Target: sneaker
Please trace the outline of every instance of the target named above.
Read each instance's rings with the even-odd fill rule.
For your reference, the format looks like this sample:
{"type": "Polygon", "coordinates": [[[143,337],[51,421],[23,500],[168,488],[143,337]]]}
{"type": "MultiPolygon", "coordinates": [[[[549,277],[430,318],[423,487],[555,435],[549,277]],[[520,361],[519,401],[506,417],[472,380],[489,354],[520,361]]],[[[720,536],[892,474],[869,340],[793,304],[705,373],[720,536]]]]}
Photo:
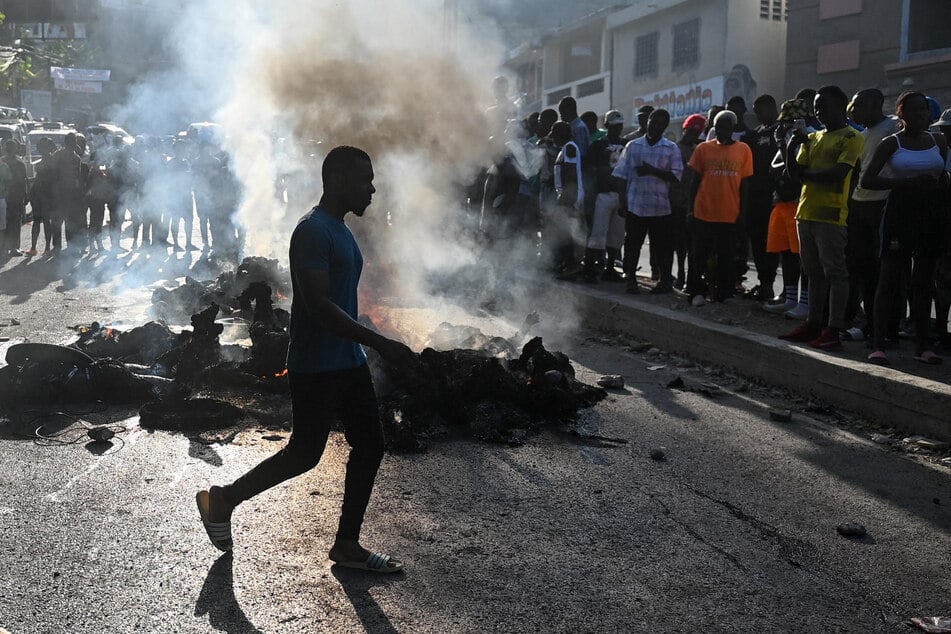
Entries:
{"type": "Polygon", "coordinates": [[[767,303],[762,306],[763,310],[769,313],[780,315],[792,310],[798,306],[798,302],[791,300],[787,300],[783,302],[771,304],[767,303]]]}
{"type": "Polygon", "coordinates": [[[821,328],[817,325],[806,322],[798,326],[797,328],[790,332],[779,336],[779,338],[787,341],[798,342],[812,342],[817,336],[821,334],[821,328]]]}
{"type": "Polygon", "coordinates": [[[39,252],[35,249],[29,249],[31,250],[27,251],[25,255],[28,257],[33,257],[37,255],[38,253],[39,252]]]}
{"type": "Polygon", "coordinates": [[[809,345],[814,348],[824,350],[842,350],[842,345],[838,331],[831,328],[824,328],[816,339],[809,341],[809,345]]]}
{"type": "Polygon", "coordinates": [[[605,282],[619,282],[625,279],[624,275],[620,274],[612,267],[607,267],[602,275],[601,280],[605,282]]]}
{"type": "Polygon", "coordinates": [[[841,339],[848,341],[860,341],[865,339],[865,333],[861,328],[853,327],[841,332],[841,339]]]}
{"type": "Polygon", "coordinates": [[[673,288],[672,284],[668,283],[664,283],[660,282],[656,286],[649,291],[649,294],[667,294],[673,292],[673,288]]]}
{"type": "Polygon", "coordinates": [[[679,290],[683,290],[685,286],[685,280],[682,276],[678,276],[675,281],[673,285],[675,289],[679,290]]]}
{"type": "Polygon", "coordinates": [[[626,288],[626,292],[629,294],[640,294],[640,290],[638,284],[635,279],[629,279],[626,288]]]}
{"type": "Polygon", "coordinates": [[[693,297],[690,301],[691,306],[696,307],[701,307],[706,305],[707,301],[706,296],[700,294],[693,297]]]}
{"type": "Polygon", "coordinates": [[[800,320],[806,320],[808,317],[808,304],[797,303],[795,307],[783,313],[786,318],[800,320]]]}

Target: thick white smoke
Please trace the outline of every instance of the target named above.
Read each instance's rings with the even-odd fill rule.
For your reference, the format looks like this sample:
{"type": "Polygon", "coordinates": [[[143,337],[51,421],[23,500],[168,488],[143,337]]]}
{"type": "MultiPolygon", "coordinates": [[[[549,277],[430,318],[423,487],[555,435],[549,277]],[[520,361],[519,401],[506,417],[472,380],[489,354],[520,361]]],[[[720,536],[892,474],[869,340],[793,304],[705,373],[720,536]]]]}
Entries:
{"type": "MultiPolygon", "coordinates": [[[[373,158],[378,192],[365,218],[350,223],[369,252],[384,250],[397,275],[388,279],[393,294],[412,295],[432,271],[446,272],[475,262],[483,255],[464,235],[461,185],[471,181],[480,168],[491,161],[484,110],[491,99],[491,80],[499,73],[502,45],[491,33],[471,31],[464,19],[447,28],[442,0],[307,0],[203,0],[189,3],[167,46],[179,60],[176,68],[140,85],[118,118],[159,124],[183,112],[209,112],[223,127],[234,172],[245,189],[237,220],[246,230],[246,253],[286,259],[289,235],[296,221],[319,198],[319,160],[334,146],[344,144],[365,148],[373,158]],[[284,204],[279,179],[287,185],[289,204],[284,204]]],[[[508,307],[524,316],[525,306],[508,307]]]]}

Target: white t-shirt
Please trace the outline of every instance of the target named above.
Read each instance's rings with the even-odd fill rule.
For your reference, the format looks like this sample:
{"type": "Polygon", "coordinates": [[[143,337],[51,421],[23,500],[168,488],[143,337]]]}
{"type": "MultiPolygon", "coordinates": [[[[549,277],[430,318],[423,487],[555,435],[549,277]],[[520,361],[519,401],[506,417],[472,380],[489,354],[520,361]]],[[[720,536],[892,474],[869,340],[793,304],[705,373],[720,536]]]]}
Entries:
{"type": "MultiPolygon", "coordinates": [[[[899,128],[899,119],[893,115],[889,115],[879,123],[867,129],[862,133],[865,138],[865,143],[860,158],[860,166],[861,172],[855,175],[856,182],[860,182],[861,177],[871,160],[876,149],[883,139],[897,132],[899,128]]],[[[890,190],[867,190],[858,185],[853,192],[852,199],[863,202],[887,200],[890,190]]],[[[888,176],[883,171],[883,176],[888,176]]]]}

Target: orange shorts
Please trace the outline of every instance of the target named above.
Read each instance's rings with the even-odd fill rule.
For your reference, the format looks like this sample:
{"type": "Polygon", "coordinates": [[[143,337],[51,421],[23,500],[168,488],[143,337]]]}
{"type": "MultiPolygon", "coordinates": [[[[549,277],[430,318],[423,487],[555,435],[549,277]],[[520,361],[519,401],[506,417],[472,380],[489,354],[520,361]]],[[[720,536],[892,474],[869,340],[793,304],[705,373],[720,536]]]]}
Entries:
{"type": "Polygon", "coordinates": [[[797,229],[796,216],[799,201],[789,201],[787,202],[777,202],[772,211],[769,222],[766,251],[770,253],[780,253],[786,251],[800,253],[800,246],[797,229]]]}

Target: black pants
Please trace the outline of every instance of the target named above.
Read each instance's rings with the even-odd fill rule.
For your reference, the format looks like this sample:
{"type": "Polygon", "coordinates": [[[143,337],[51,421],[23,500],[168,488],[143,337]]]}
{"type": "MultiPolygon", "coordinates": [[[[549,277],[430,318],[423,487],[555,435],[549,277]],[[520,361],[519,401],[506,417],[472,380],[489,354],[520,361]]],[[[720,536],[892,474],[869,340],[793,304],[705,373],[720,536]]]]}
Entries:
{"type": "Polygon", "coordinates": [[[324,451],[332,423],[337,418],[343,422],[345,437],[351,448],[346,470],[343,505],[337,533],[337,540],[357,540],[384,450],[383,438],[377,402],[368,366],[364,365],[355,369],[313,374],[289,372],[289,380],[293,412],[293,431],[286,446],[223,489],[225,499],[236,505],[280,483],[306,472],[318,464],[324,451]]]}
{"type": "Polygon", "coordinates": [[[7,208],[6,215],[6,227],[3,237],[3,250],[19,250],[20,246],[22,225],[22,220],[25,210],[25,206],[22,202],[10,199],[6,199],[7,208]]]}
{"type": "Polygon", "coordinates": [[[716,256],[715,281],[717,289],[714,295],[714,300],[722,300],[732,296],[734,291],[734,283],[735,223],[708,222],[694,218],[690,224],[691,244],[687,283],[687,292],[690,297],[709,294],[709,287],[703,278],[707,272],[708,262],[712,254],[716,256]]]}
{"type": "Polygon", "coordinates": [[[627,212],[625,219],[624,271],[633,281],[640,256],[640,251],[646,237],[650,237],[650,250],[653,255],[657,269],[660,273],[659,283],[664,284],[672,284],[671,274],[673,253],[671,241],[672,225],[673,220],[671,215],[646,217],[638,216],[633,213],[627,212]]]}
{"type": "MultiPolygon", "coordinates": [[[[885,201],[859,201],[851,200],[849,204],[848,229],[847,262],[850,288],[845,318],[848,323],[852,322],[857,315],[859,303],[863,305],[869,328],[874,322],[874,303],[879,274],[880,228],[885,201]]],[[[869,334],[874,333],[874,328],[870,328],[869,334]]]]}
{"type": "Polygon", "coordinates": [[[893,315],[893,302],[899,293],[903,274],[911,265],[910,293],[911,299],[911,316],[916,328],[916,352],[922,352],[930,347],[928,335],[930,323],[931,307],[937,258],[931,257],[915,257],[905,254],[887,254],[882,257],[875,304],[873,340],[875,348],[880,350],[884,348],[889,323],[893,315]]]}

